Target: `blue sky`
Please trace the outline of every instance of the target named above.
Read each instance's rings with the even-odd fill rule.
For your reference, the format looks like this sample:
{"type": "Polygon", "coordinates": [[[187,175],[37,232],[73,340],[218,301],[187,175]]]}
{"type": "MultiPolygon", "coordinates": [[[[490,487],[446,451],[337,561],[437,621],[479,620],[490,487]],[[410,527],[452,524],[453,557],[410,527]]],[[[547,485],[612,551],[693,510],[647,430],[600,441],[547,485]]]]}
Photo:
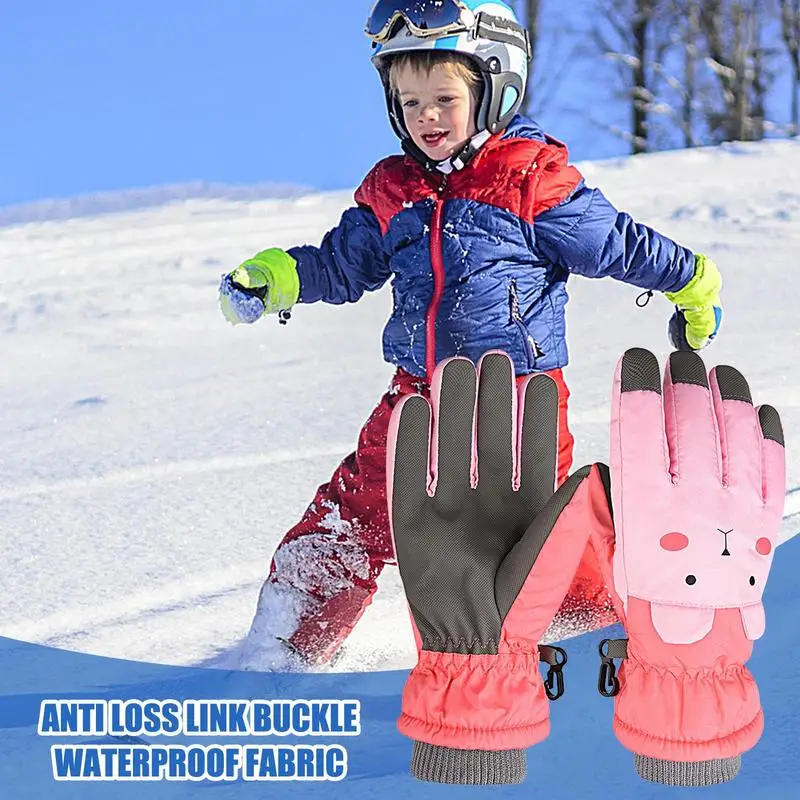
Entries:
{"type": "Polygon", "coordinates": [[[114,0],[28,0],[5,7],[0,28],[0,156],[0,206],[44,198],[196,180],[244,183],[263,181],[295,182],[327,190],[355,186],[377,159],[398,149],[384,112],[381,87],[369,59],[370,45],[361,31],[373,0],[306,0],[298,2],[271,0],[114,0]]]}
{"type": "MultiPolygon", "coordinates": [[[[45,198],[197,180],[229,183],[292,182],[328,190],[355,186],[376,160],[399,149],[386,118],[379,80],[369,60],[370,46],[362,27],[373,0],[70,0],[30,0],[5,5],[0,26],[0,207],[45,198]]],[[[595,125],[594,119],[625,118],[614,111],[613,76],[602,62],[571,59],[569,38],[548,36],[555,29],[584,24],[591,0],[545,0],[543,20],[548,41],[536,70],[561,83],[559,92],[536,115],[552,134],[567,142],[575,159],[603,157],[625,153],[627,146],[595,125]]]]}
{"type": "Polygon", "coordinates": [[[204,0],[73,0],[29,0],[4,9],[0,31],[0,75],[9,77],[0,81],[0,205],[53,196],[198,179],[229,182],[294,181],[328,188],[348,185],[394,142],[379,105],[382,96],[368,59],[368,42],[362,34],[366,3],[359,0],[284,2],[273,0],[233,0],[227,3],[204,0]]]}

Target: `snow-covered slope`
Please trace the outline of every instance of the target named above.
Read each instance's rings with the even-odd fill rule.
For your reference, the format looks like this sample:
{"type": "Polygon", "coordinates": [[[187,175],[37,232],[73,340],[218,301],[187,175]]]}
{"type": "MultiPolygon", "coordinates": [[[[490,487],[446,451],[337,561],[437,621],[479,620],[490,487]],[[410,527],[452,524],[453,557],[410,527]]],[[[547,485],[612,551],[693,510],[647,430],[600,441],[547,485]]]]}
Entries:
{"type": "MultiPolygon", "coordinates": [[[[350,191],[284,200],[191,199],[139,210],[0,228],[0,343],[2,347],[0,497],[0,604],[3,635],[99,654],[177,664],[220,663],[247,631],[274,546],[342,456],[352,449],[360,426],[387,384],[392,370],[381,361],[380,334],[392,300],[388,288],[350,307],[299,307],[286,327],[269,318],[251,327],[229,327],[217,312],[216,289],[220,274],[260,248],[317,242],[351,200],[350,191]]],[[[730,362],[747,375],[757,402],[771,402],[781,410],[788,442],[790,487],[800,483],[795,444],[800,436],[800,327],[797,323],[800,227],[800,143],[777,142],[582,164],[587,179],[637,218],[716,258],[725,276],[725,330],[705,356],[707,364],[730,362]]],[[[567,322],[572,361],[568,369],[577,464],[608,457],[608,400],[614,365],[622,350],[636,344],[666,356],[667,301],[656,296],[644,310],[635,305],[637,290],[614,282],[572,279],[567,322]]],[[[356,670],[409,666],[414,648],[395,568],[388,568],[380,592],[356,630],[337,669],[356,670]]],[[[797,539],[779,551],[778,558],[797,558],[797,539]]],[[[800,527],[800,516],[785,521],[786,537],[800,527]]],[[[796,614],[797,610],[768,608],[768,614],[796,614]]],[[[800,511],[796,494],[786,510],[800,511]]]]}
{"type": "Polygon", "coordinates": [[[162,206],[175,202],[200,199],[224,199],[238,201],[252,201],[270,199],[293,199],[309,194],[312,190],[308,187],[297,184],[271,183],[257,183],[245,185],[237,185],[200,181],[130,189],[118,191],[107,191],[62,198],[48,199],[0,208],[0,227],[29,223],[62,220],[138,210],[162,206]]]}

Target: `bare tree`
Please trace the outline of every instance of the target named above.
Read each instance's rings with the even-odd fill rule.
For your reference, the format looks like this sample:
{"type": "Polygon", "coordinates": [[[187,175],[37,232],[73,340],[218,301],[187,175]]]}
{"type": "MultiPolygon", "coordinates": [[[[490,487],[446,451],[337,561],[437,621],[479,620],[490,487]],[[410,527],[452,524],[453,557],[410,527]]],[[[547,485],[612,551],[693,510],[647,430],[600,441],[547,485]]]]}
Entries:
{"type": "MultiPolygon", "coordinates": [[[[640,42],[633,56],[626,59],[619,53],[607,52],[606,56],[625,64],[642,65],[633,75],[634,85],[640,85],[637,91],[638,119],[645,113],[648,149],[658,149],[663,146],[673,147],[680,142],[686,147],[696,146],[702,142],[702,133],[700,112],[707,103],[710,76],[702,70],[703,44],[699,24],[700,0],[665,0],[653,4],[647,39],[643,41],[640,33],[632,40],[640,42]]],[[[601,41],[605,50],[609,43],[601,41]]],[[[624,32],[624,24],[618,27],[624,32]]],[[[625,73],[626,81],[631,76],[625,73]]]]}
{"type": "Polygon", "coordinates": [[[648,150],[648,105],[654,95],[649,86],[647,66],[649,44],[648,29],[654,15],[656,0],[635,0],[630,28],[630,35],[633,57],[630,63],[632,76],[631,89],[631,130],[633,138],[633,153],[648,150]]]}
{"type": "MultiPolygon", "coordinates": [[[[573,28],[553,14],[554,24],[543,24],[542,16],[543,0],[517,0],[516,4],[518,16],[528,28],[532,54],[530,72],[526,87],[526,94],[523,104],[524,113],[531,116],[541,114],[554,98],[569,72],[583,53],[582,43],[573,28]],[[546,64],[546,68],[541,68],[541,64],[546,64]]],[[[558,9],[556,0],[550,0],[558,9]]]]}
{"type": "Polygon", "coordinates": [[[676,41],[683,67],[683,84],[675,82],[673,86],[680,94],[680,126],[683,136],[684,147],[688,148],[698,145],[698,140],[695,133],[695,112],[698,104],[699,84],[698,68],[700,59],[700,0],[674,0],[674,10],[677,34],[676,41]]]}
{"type": "Polygon", "coordinates": [[[762,44],[762,30],[767,8],[766,0],[701,0],[699,21],[708,51],[707,64],[718,79],[723,105],[707,112],[707,121],[713,136],[718,140],[759,140],[764,136],[766,95],[773,78],[767,63],[773,52],[762,44]]]}
{"type": "Polygon", "coordinates": [[[795,138],[798,134],[799,115],[798,102],[798,93],[800,89],[800,0],[780,0],[781,24],[781,33],[792,67],[791,96],[791,112],[790,135],[795,138]]]}
{"type": "Polygon", "coordinates": [[[606,56],[619,64],[625,87],[624,91],[629,103],[629,131],[626,137],[630,140],[632,154],[648,151],[651,145],[651,132],[650,115],[657,107],[657,91],[658,73],[653,65],[660,64],[669,45],[668,27],[657,23],[668,5],[662,0],[596,0],[597,22],[593,31],[594,42],[606,56]]]}

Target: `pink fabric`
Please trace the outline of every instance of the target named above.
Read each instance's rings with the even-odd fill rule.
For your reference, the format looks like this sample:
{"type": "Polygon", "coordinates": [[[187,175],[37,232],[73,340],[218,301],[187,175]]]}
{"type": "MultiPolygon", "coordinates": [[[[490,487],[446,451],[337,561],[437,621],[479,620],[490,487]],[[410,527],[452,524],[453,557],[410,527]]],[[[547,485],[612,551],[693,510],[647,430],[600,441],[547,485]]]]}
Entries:
{"type": "Polygon", "coordinates": [[[763,717],[757,688],[752,676],[744,664],[751,655],[753,644],[745,635],[739,609],[721,609],[715,612],[713,628],[700,640],[691,644],[676,645],[665,642],[654,628],[648,603],[632,596],[629,601],[627,620],[629,657],[623,663],[618,677],[623,688],[615,702],[614,730],[621,743],[635,753],[665,760],[693,761],[733,757],[753,747],[763,732],[763,717]]]}
{"type": "Polygon", "coordinates": [[[702,760],[737,755],[755,744],[763,726],[757,689],[744,665],[765,625],[761,600],[779,531],[785,484],[784,448],[761,435],[757,409],[745,401],[721,399],[714,369],[709,378],[710,389],[695,384],[673,384],[667,366],[662,396],[650,391],[621,392],[619,361],[612,400],[612,484],[616,541],[595,532],[592,540],[629,636],[628,656],[621,673],[622,688],[616,702],[615,729],[622,743],[637,753],[665,759],[702,760]]]}
{"type": "MultiPolygon", "coordinates": [[[[412,617],[420,659],[411,673],[404,689],[398,729],[413,740],[462,749],[504,750],[526,748],[546,738],[549,732],[549,706],[538,665],[538,644],[560,606],[588,544],[589,518],[607,505],[603,488],[595,467],[592,476],[583,482],[556,523],[503,623],[497,655],[467,655],[424,651],[412,617]]],[[[432,384],[431,436],[429,443],[430,480],[428,493],[433,496],[436,479],[436,452],[439,388],[447,360],[437,365],[432,384]]],[[[414,398],[406,397],[398,403],[389,426],[389,477],[394,473],[394,454],[402,407],[414,398]]],[[[518,399],[511,405],[518,433],[511,442],[520,442],[520,419],[516,411],[523,407],[522,399],[528,380],[517,383],[518,399]]],[[[473,482],[481,467],[477,459],[477,445],[473,434],[471,474],[473,482]]],[[[519,446],[515,452],[515,476],[519,474],[519,446]]],[[[392,483],[388,480],[388,507],[392,508],[392,483]]]]}
{"type": "Polygon", "coordinates": [[[500,750],[526,748],[546,738],[550,729],[548,704],[538,666],[538,656],[531,652],[515,654],[487,655],[468,655],[437,653],[421,650],[418,664],[410,674],[402,694],[402,712],[398,722],[398,731],[417,741],[462,749],[500,750]]]}
{"type": "Polygon", "coordinates": [[[518,652],[541,641],[545,632],[574,582],[574,576],[587,548],[590,528],[603,525],[603,519],[609,524],[606,495],[596,467],[592,467],[591,473],[582,483],[554,526],[515,602],[504,621],[502,638],[500,644],[501,652],[518,652]]]}

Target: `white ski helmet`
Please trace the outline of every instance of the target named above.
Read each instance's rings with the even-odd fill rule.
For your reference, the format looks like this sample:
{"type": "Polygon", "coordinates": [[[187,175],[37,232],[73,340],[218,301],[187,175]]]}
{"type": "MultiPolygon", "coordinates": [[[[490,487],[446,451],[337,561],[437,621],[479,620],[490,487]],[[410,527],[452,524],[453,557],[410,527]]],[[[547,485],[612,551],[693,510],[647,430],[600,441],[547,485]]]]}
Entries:
{"type": "Polygon", "coordinates": [[[390,90],[386,58],[399,53],[417,51],[455,51],[470,57],[483,80],[483,91],[475,122],[477,131],[485,137],[506,127],[523,103],[530,59],[530,42],[527,29],[520,24],[512,8],[502,0],[377,0],[367,22],[365,32],[372,40],[375,51],[371,59],[380,73],[384,87],[391,124],[405,146],[411,141],[399,103],[390,90]]]}

